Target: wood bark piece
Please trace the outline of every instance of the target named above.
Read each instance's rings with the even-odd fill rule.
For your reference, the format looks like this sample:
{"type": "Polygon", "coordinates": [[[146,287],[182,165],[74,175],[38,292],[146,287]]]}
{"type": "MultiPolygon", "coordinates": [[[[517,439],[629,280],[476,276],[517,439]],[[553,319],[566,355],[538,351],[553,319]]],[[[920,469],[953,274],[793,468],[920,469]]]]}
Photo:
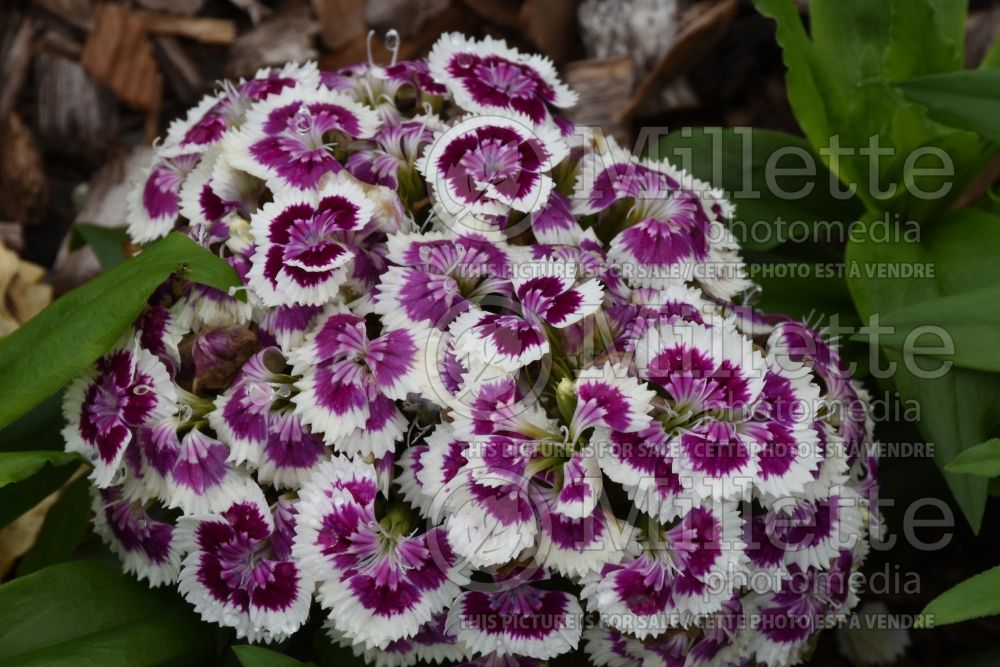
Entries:
{"type": "Polygon", "coordinates": [[[5,118],[13,106],[24,84],[31,61],[32,42],[35,32],[35,23],[29,19],[13,19],[0,34],[0,119],[5,118]]]}
{"type": "Polygon", "coordinates": [[[169,35],[188,38],[207,44],[229,45],[236,39],[237,31],[235,22],[225,19],[176,16],[147,12],[141,14],[150,33],[161,35],[169,35]]]}
{"type": "Polygon", "coordinates": [[[523,3],[519,0],[462,0],[463,3],[479,16],[490,22],[509,29],[521,29],[520,11],[523,3]]]}
{"type": "Polygon", "coordinates": [[[452,3],[440,11],[421,18],[421,26],[419,31],[403,38],[400,45],[399,60],[405,60],[424,56],[443,33],[455,31],[467,34],[471,34],[482,28],[482,21],[469,9],[461,3],[452,3]]]}
{"type": "Polygon", "coordinates": [[[567,112],[569,116],[578,125],[601,128],[604,132],[628,144],[629,132],[621,119],[621,104],[631,96],[635,83],[634,66],[630,57],[621,56],[607,59],[594,59],[574,62],[567,65],[565,73],[567,84],[579,93],[579,103],[567,112]]]}
{"type": "Polygon", "coordinates": [[[558,64],[566,63],[573,55],[577,44],[576,36],[578,33],[576,13],[580,0],[528,0],[521,9],[520,18],[523,33],[535,46],[538,50],[558,64]]]}
{"type": "MultiPolygon", "coordinates": [[[[438,35],[429,24],[430,20],[437,15],[454,8],[455,4],[452,0],[368,0],[366,8],[366,21],[369,27],[381,33],[393,28],[405,38],[421,35],[436,38],[438,35]]],[[[403,39],[404,45],[409,40],[403,39]]]]}
{"type": "Polygon", "coordinates": [[[46,177],[42,157],[30,132],[16,113],[10,112],[0,120],[0,146],[4,147],[0,155],[0,220],[14,221],[23,224],[33,224],[38,222],[46,191],[46,177]]]}
{"type": "Polygon", "coordinates": [[[231,45],[227,73],[230,77],[251,76],[261,67],[281,65],[288,62],[300,62],[316,59],[318,53],[312,44],[320,29],[319,24],[313,17],[308,5],[300,5],[274,15],[252,30],[238,37],[231,45]]]}
{"type": "Polygon", "coordinates": [[[336,50],[346,45],[367,33],[366,10],[366,0],[311,0],[312,7],[320,23],[322,40],[326,47],[336,50]]]}
{"type": "Polygon", "coordinates": [[[117,122],[117,108],[113,95],[101,86],[75,61],[59,56],[42,53],[35,57],[35,80],[37,89],[36,110],[36,122],[39,130],[38,139],[46,148],[63,154],[93,156],[102,151],[116,130],[117,122]]]}
{"type": "Polygon", "coordinates": [[[154,38],[157,56],[168,83],[178,99],[185,104],[192,104],[206,87],[198,67],[176,39],[168,36],[159,36],[154,38]]]}
{"type": "Polygon", "coordinates": [[[711,53],[718,41],[728,32],[739,9],[739,0],[706,0],[690,7],[687,11],[677,39],[657,66],[646,76],[620,114],[623,123],[629,122],[641,104],[676,79],[689,71],[711,53]]]}
{"type": "Polygon", "coordinates": [[[366,61],[367,57],[367,35],[362,35],[357,37],[349,43],[334,51],[326,51],[320,54],[318,62],[320,69],[334,71],[347,66],[366,61]]]}
{"type": "Polygon", "coordinates": [[[193,16],[201,9],[204,4],[204,0],[136,0],[137,4],[145,9],[158,12],[164,12],[188,16],[193,16]]]}
{"type": "Polygon", "coordinates": [[[162,76],[155,60],[153,44],[148,36],[147,21],[143,13],[131,11],[121,5],[105,3],[97,6],[95,13],[95,26],[88,36],[81,58],[81,63],[90,74],[110,87],[123,102],[136,109],[149,110],[159,107],[162,93],[162,76]]]}
{"type": "Polygon", "coordinates": [[[230,4],[246,12],[252,23],[255,25],[259,24],[261,20],[271,14],[271,9],[261,3],[257,0],[230,0],[230,4]]]}
{"type": "Polygon", "coordinates": [[[68,57],[74,60],[78,60],[82,52],[83,47],[83,43],[70,33],[70,29],[64,29],[60,27],[50,27],[41,34],[36,41],[36,48],[39,50],[68,57]]]}
{"type": "Polygon", "coordinates": [[[966,66],[971,68],[978,67],[989,50],[1000,37],[1000,6],[995,6],[989,9],[969,12],[966,22],[966,66]]]}
{"type": "Polygon", "coordinates": [[[34,5],[59,18],[75,28],[86,31],[92,30],[94,23],[94,5],[93,0],[32,0],[34,5]]]}

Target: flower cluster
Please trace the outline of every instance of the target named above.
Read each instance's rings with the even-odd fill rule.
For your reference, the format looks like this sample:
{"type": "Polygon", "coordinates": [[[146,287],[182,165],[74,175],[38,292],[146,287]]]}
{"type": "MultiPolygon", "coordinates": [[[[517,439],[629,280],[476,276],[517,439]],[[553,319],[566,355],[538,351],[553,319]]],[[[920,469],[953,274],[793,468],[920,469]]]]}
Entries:
{"type": "Polygon", "coordinates": [[[535,664],[580,649],[597,665],[790,665],[804,660],[818,631],[855,604],[853,577],[865,556],[877,484],[864,393],[818,332],[788,318],[758,312],[743,303],[753,289],[726,221],[733,211],[720,193],[664,161],[636,158],[600,134],[575,127],[558,114],[577,100],[546,59],[521,54],[501,42],[444,35],[424,60],[322,73],[312,64],[265,69],[210,96],[171,126],[130,202],[131,237],[142,244],[178,229],[226,260],[246,285],[229,294],[175,277],[157,290],[131,331],[65,394],[66,445],[92,462],[96,529],[130,571],[153,586],[174,584],[202,617],[252,641],[282,641],[319,613],[331,638],[380,666],[453,660],[478,665],[535,664]]]}

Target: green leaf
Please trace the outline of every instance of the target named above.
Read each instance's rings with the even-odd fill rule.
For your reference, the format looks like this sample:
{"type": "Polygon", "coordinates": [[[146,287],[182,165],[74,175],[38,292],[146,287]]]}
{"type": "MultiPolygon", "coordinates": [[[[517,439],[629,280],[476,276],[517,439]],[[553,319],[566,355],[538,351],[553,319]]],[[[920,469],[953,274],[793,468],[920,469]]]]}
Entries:
{"type": "Polygon", "coordinates": [[[995,143],[1000,143],[1000,69],[978,69],[958,71],[909,79],[898,84],[899,88],[907,98],[928,108],[932,116],[940,122],[950,126],[970,130],[995,143]]]}
{"type": "Polygon", "coordinates": [[[188,238],[175,232],[145,249],[137,256],[64,295],[13,333],[0,341],[0,427],[7,425],[52,394],[109,350],[140,314],[150,294],[174,272],[183,272],[190,280],[224,290],[239,285],[238,275],[226,262],[188,238]]]}
{"type": "MultiPolygon", "coordinates": [[[[961,367],[1000,373],[1000,349],[993,343],[1000,328],[1000,285],[988,287],[920,302],[880,316],[880,326],[891,328],[891,332],[878,335],[878,343],[887,348],[902,351],[909,356],[932,356],[943,361],[950,361],[961,367]],[[932,334],[934,343],[928,348],[922,347],[920,334],[932,334]]],[[[868,336],[858,335],[855,339],[866,340],[868,336]]]]}
{"type": "Polygon", "coordinates": [[[111,568],[93,562],[79,561],[51,566],[0,586],[0,662],[7,667],[42,665],[49,667],[127,667],[180,662],[190,664],[211,658],[214,653],[214,628],[200,622],[190,606],[175,593],[164,590],[155,590],[111,568]]]}
{"type": "Polygon", "coordinates": [[[946,470],[957,473],[967,474],[990,478],[1000,477],[1000,439],[994,438],[964,451],[954,460],[946,466],[946,470]]]}
{"type": "MultiPolygon", "coordinates": [[[[859,233],[847,246],[848,283],[856,306],[864,321],[877,314],[881,316],[949,295],[1000,284],[1000,264],[995,260],[1000,254],[1000,219],[980,212],[967,211],[950,214],[948,222],[928,227],[923,245],[891,240],[868,238],[859,233]],[[934,267],[934,278],[879,277],[878,268],[894,266],[934,267]]],[[[921,377],[895,350],[885,349],[886,360],[897,365],[892,379],[904,399],[915,401],[920,407],[920,431],[934,446],[936,464],[943,468],[961,453],[991,437],[1000,420],[1000,376],[956,367],[939,377],[921,377]]],[[[945,477],[973,530],[979,531],[987,493],[987,480],[944,471],[945,477]]]]}
{"type": "Polygon", "coordinates": [[[964,23],[967,3],[963,0],[891,0],[890,38],[885,50],[882,75],[893,82],[917,76],[948,72],[962,68],[964,60],[964,23]]]}
{"type": "MultiPolygon", "coordinates": [[[[48,398],[12,424],[0,430],[0,452],[41,450],[52,451],[61,451],[64,446],[61,430],[63,423],[61,408],[61,393],[48,398]]],[[[13,483],[0,489],[0,528],[7,525],[64,484],[76,468],[69,466],[55,468],[45,465],[37,474],[20,482],[13,483]]]]}
{"type": "Polygon", "coordinates": [[[92,248],[100,263],[102,268],[106,271],[111,269],[125,261],[124,249],[127,238],[127,232],[125,228],[112,228],[86,223],[80,223],[73,226],[74,238],[73,246],[78,247],[84,244],[88,245],[92,248]]]}
{"type": "Polygon", "coordinates": [[[68,560],[88,531],[91,504],[90,499],[90,481],[85,477],[81,477],[65,488],[57,502],[47,512],[42,528],[35,543],[20,561],[17,570],[17,577],[25,575],[51,565],[68,560]]]}
{"type": "Polygon", "coordinates": [[[835,72],[841,82],[845,96],[862,75],[864,61],[881,56],[889,41],[889,29],[891,10],[891,3],[884,1],[860,0],[811,0],[809,4],[810,34],[820,58],[827,63],[836,63],[835,72]]]}
{"type": "Polygon", "coordinates": [[[0,452],[0,487],[29,478],[37,472],[47,463],[57,467],[75,462],[80,464],[82,460],[77,454],[60,451],[28,451],[24,452],[0,452]]]}
{"type": "Polygon", "coordinates": [[[1000,613],[1000,565],[977,575],[960,583],[936,598],[924,609],[921,615],[936,626],[950,624],[1000,613]]]}
{"type": "Polygon", "coordinates": [[[834,195],[833,187],[840,185],[806,140],[782,133],[764,130],[713,128],[685,129],[667,135],[660,140],[657,157],[668,159],[691,172],[694,176],[724,190],[737,208],[732,228],[746,250],[769,250],[791,238],[803,237],[824,242],[831,235],[837,236],[834,242],[846,235],[840,233],[861,215],[863,207],[855,197],[834,195]]]}
{"type": "Polygon", "coordinates": [[[754,4],[763,15],[776,21],[776,37],[783,50],[783,59],[787,69],[786,83],[789,100],[799,124],[815,148],[828,146],[836,119],[844,108],[844,96],[840,87],[836,85],[830,69],[839,66],[839,60],[825,61],[809,38],[793,0],[754,0],[754,4]]]}
{"type": "Polygon", "coordinates": [[[304,663],[285,655],[271,650],[256,646],[248,645],[233,645],[232,649],[242,667],[292,667],[296,665],[313,664],[311,663],[304,663]]]}

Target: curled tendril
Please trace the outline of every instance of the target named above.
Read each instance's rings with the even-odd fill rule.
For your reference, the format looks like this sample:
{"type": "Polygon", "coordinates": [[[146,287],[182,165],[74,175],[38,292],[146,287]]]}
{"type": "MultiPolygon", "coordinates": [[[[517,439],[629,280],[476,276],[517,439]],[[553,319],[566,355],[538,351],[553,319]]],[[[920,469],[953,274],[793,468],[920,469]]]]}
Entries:
{"type": "MultiPolygon", "coordinates": [[[[384,34],[383,43],[385,47],[391,54],[390,66],[396,65],[401,43],[401,39],[399,33],[395,29],[391,29],[384,34]]],[[[376,32],[375,30],[369,30],[367,37],[367,56],[368,64],[372,67],[377,67],[373,56],[372,45],[376,32]]]]}

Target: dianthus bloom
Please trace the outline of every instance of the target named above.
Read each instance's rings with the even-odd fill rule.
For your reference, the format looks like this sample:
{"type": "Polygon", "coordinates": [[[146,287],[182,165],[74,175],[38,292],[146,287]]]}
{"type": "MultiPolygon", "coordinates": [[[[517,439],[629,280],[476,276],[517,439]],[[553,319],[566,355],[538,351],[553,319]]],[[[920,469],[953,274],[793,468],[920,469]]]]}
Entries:
{"type": "Polygon", "coordinates": [[[741,303],[752,286],[726,222],[733,209],[718,192],[666,162],[637,158],[596,133],[578,132],[558,112],[577,100],[548,61],[498,42],[445,35],[425,60],[320,73],[313,64],[266,69],[209,97],[172,126],[130,202],[130,235],[141,244],[178,230],[226,259],[246,285],[229,295],[175,278],[155,293],[133,329],[65,393],[66,445],[92,462],[96,529],[129,571],[154,586],[175,586],[206,621],[232,628],[250,642],[282,641],[317,616],[328,637],[378,666],[450,661],[472,665],[533,665],[577,650],[598,665],[792,665],[805,659],[819,630],[856,603],[850,579],[865,557],[877,486],[865,394],[821,334],[787,318],[755,312],[741,303]]]}

